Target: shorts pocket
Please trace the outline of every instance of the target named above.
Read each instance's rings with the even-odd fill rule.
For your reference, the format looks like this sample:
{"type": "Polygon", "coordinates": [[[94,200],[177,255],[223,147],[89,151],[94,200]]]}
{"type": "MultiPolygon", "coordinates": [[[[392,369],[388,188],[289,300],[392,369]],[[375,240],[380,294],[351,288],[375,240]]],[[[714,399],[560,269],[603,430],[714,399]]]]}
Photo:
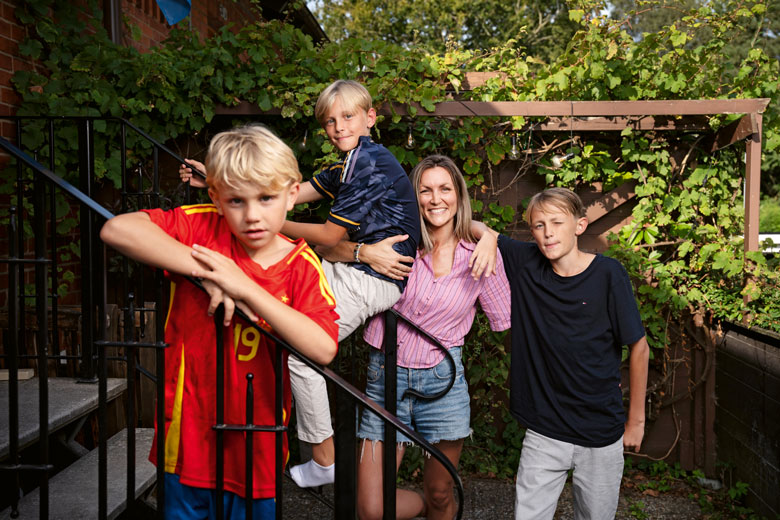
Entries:
{"type": "Polygon", "coordinates": [[[452,378],[452,364],[446,357],[442,361],[433,368],[433,373],[436,378],[442,380],[448,380],[452,378]]]}

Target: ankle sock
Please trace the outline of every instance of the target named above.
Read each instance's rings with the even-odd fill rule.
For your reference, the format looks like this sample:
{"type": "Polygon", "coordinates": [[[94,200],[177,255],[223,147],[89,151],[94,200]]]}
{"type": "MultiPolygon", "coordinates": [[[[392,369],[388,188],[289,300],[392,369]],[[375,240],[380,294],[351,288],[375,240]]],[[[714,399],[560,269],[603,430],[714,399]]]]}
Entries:
{"type": "Polygon", "coordinates": [[[335,479],[335,463],[325,467],[320,465],[312,459],[307,462],[290,468],[290,474],[295,483],[300,487],[314,487],[333,483],[335,479]]]}

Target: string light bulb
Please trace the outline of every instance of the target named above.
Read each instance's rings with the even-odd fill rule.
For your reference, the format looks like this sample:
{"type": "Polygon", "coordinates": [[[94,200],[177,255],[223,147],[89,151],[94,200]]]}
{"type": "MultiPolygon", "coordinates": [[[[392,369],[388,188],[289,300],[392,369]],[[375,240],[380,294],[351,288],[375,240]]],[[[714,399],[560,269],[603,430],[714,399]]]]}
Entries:
{"type": "Polygon", "coordinates": [[[516,160],[520,158],[520,153],[518,145],[518,140],[517,135],[514,131],[511,136],[511,148],[508,154],[508,158],[511,160],[516,160]]]}
{"type": "Polygon", "coordinates": [[[405,145],[404,145],[407,150],[411,150],[415,148],[416,144],[413,134],[413,125],[409,123],[408,128],[408,133],[405,145]]]}
{"type": "Polygon", "coordinates": [[[562,156],[560,155],[554,155],[551,160],[553,167],[557,169],[561,167],[563,163],[573,158],[575,154],[572,151],[562,156]]]}
{"type": "Polygon", "coordinates": [[[305,133],[302,140],[299,144],[299,149],[301,150],[305,150],[307,145],[308,127],[305,131],[305,133]]]}

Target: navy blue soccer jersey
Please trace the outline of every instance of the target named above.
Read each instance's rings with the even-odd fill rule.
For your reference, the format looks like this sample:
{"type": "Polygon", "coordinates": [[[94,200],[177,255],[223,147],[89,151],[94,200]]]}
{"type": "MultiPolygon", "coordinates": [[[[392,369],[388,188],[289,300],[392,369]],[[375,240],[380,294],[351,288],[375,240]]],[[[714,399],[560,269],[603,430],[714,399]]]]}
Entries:
{"type": "MultiPolygon", "coordinates": [[[[375,243],[391,236],[407,234],[410,239],[392,246],[400,254],[414,257],[420,238],[419,210],[414,190],[406,173],[391,152],[383,146],[373,142],[368,136],[361,136],[357,147],[350,151],[343,160],[326,167],[313,177],[311,184],[320,194],[334,201],[328,219],[346,229],[350,240],[356,242],[375,243]]],[[[381,279],[393,282],[403,290],[406,281],[393,280],[378,273],[365,264],[353,263],[354,267],[381,279]]]]}

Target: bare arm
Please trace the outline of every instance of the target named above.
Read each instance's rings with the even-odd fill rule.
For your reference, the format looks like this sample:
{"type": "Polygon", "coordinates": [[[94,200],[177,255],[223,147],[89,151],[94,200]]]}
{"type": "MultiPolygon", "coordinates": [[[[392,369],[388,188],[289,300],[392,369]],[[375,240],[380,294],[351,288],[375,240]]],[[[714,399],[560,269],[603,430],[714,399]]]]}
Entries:
{"type": "Polygon", "coordinates": [[[152,221],[148,214],[143,212],[135,212],[116,216],[106,222],[100,232],[100,236],[103,241],[125,255],[146,264],[173,272],[189,275],[193,270],[203,268],[191,255],[191,248],[178,241],[166,233],[152,221]]]}
{"type": "Polygon", "coordinates": [[[320,245],[328,247],[332,247],[339,243],[346,235],[346,228],[327,220],[324,224],[294,222],[287,220],[283,226],[281,232],[286,235],[293,238],[303,238],[309,245],[320,245]]]}
{"type": "Polygon", "coordinates": [[[281,302],[257,284],[240,269],[232,259],[201,246],[193,245],[192,256],[207,267],[194,270],[191,275],[215,282],[227,295],[237,301],[242,301],[267,322],[279,336],[308,357],[320,364],[328,364],[337,353],[337,342],[313,320],[303,313],[281,302]]]}
{"type": "Polygon", "coordinates": [[[307,182],[303,182],[300,184],[300,188],[298,196],[295,204],[301,204],[316,201],[323,199],[323,196],[312,186],[312,180],[307,182]]]}
{"type": "Polygon", "coordinates": [[[639,452],[644,433],[645,421],[645,401],[648,372],[649,348],[646,337],[642,338],[630,346],[629,365],[629,402],[628,419],[626,423],[623,443],[625,450],[639,452]]]}
{"type": "MultiPolygon", "coordinates": [[[[375,271],[392,279],[401,280],[411,272],[411,267],[401,262],[414,263],[414,257],[400,255],[392,248],[393,244],[407,240],[409,235],[397,235],[383,240],[374,244],[362,244],[359,253],[359,259],[361,263],[367,264],[375,271]]],[[[354,253],[357,243],[343,240],[331,248],[317,248],[317,252],[321,254],[325,259],[335,262],[355,262],[354,253]]]]}

